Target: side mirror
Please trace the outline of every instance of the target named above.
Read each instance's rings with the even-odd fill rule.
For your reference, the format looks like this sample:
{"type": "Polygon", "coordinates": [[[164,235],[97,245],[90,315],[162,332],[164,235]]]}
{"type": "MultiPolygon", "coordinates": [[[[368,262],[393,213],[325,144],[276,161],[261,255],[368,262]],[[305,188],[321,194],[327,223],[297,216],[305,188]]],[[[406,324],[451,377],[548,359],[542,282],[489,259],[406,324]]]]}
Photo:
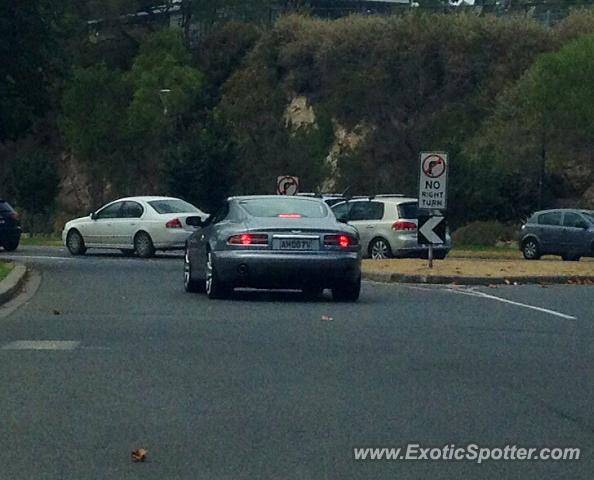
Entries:
{"type": "Polygon", "coordinates": [[[97,218],[97,216],[95,212],[92,212],[90,215],[91,220],[96,220],[97,218]]]}
{"type": "Polygon", "coordinates": [[[201,217],[199,216],[191,216],[186,218],[186,224],[195,227],[202,227],[203,225],[203,221],[201,217]]]}

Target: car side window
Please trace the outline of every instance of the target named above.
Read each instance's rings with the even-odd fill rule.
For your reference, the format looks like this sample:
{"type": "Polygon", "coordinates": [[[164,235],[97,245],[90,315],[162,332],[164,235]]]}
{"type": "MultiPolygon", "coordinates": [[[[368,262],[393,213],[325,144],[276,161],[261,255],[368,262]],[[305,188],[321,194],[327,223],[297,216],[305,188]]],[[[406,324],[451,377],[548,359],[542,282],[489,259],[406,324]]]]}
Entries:
{"type": "Polygon", "coordinates": [[[353,205],[350,214],[350,220],[354,221],[361,220],[380,220],[383,216],[384,211],[384,207],[383,203],[379,202],[358,202],[353,205]]]}
{"type": "Polygon", "coordinates": [[[580,228],[584,228],[588,226],[588,225],[582,217],[576,213],[572,212],[566,212],[564,215],[563,226],[567,227],[580,228]]]}
{"type": "Polygon", "coordinates": [[[99,211],[96,217],[98,219],[110,219],[121,218],[122,212],[122,208],[123,202],[117,202],[106,207],[99,211]]]}
{"type": "Polygon", "coordinates": [[[139,218],[143,215],[144,211],[143,207],[139,203],[131,201],[124,202],[122,210],[122,218],[139,218]]]}
{"type": "Polygon", "coordinates": [[[540,215],[538,219],[539,225],[560,226],[561,224],[561,212],[549,212],[540,215]]]}
{"type": "Polygon", "coordinates": [[[344,221],[348,221],[349,217],[349,210],[350,204],[347,202],[335,206],[332,209],[336,218],[344,221]]]}

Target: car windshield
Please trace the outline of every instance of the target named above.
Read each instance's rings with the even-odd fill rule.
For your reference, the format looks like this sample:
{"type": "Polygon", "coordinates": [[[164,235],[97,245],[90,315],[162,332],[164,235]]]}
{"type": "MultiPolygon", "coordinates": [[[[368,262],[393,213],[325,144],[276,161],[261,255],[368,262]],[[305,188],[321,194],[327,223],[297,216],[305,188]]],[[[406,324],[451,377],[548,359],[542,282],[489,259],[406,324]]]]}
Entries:
{"type": "Polygon", "coordinates": [[[594,212],[592,211],[584,211],[586,212],[582,212],[582,213],[590,222],[594,224],[594,212]]]}
{"type": "Polygon", "coordinates": [[[238,202],[251,216],[258,217],[266,217],[270,218],[277,217],[293,217],[323,218],[328,215],[327,207],[321,201],[298,198],[283,197],[279,196],[278,198],[265,198],[245,199],[238,202]]]}
{"type": "Polygon", "coordinates": [[[188,213],[199,212],[199,209],[189,203],[182,200],[176,199],[170,200],[159,200],[147,202],[158,214],[181,213],[188,213]]]}

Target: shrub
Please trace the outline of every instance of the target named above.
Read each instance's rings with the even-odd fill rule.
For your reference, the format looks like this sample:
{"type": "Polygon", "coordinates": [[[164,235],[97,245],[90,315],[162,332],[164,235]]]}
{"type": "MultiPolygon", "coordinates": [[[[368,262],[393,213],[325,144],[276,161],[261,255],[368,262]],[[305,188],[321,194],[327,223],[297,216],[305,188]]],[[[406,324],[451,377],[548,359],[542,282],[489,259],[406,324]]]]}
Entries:
{"type": "Polygon", "coordinates": [[[499,242],[508,242],[516,240],[517,226],[493,221],[477,221],[466,225],[456,230],[452,235],[454,245],[458,246],[461,245],[484,246],[493,247],[499,242]]]}

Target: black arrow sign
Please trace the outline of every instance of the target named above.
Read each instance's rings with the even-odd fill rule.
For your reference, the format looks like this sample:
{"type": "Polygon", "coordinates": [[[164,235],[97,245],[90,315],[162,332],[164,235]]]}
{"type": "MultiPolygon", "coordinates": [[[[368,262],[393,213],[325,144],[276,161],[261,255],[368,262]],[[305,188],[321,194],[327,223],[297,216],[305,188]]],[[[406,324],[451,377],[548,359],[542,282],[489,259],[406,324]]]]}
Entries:
{"type": "Polygon", "coordinates": [[[418,243],[422,245],[441,245],[445,243],[446,239],[446,224],[445,217],[441,216],[418,216],[418,243]]]}

